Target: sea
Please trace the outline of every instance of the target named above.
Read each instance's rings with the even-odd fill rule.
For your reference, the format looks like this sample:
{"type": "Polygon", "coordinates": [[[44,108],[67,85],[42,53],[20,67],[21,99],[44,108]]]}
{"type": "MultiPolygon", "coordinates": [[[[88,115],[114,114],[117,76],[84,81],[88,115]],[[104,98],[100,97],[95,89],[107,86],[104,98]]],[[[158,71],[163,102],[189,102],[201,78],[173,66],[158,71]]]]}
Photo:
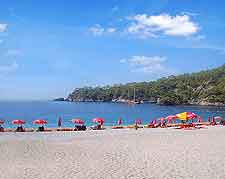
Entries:
{"type": "Polygon", "coordinates": [[[11,122],[12,120],[17,119],[22,119],[26,121],[25,127],[35,127],[32,122],[33,120],[38,119],[45,119],[48,123],[45,127],[57,127],[57,121],[60,116],[62,120],[62,127],[74,127],[70,120],[75,118],[79,118],[85,121],[86,126],[93,126],[92,120],[93,118],[100,117],[105,119],[105,126],[111,126],[116,125],[119,118],[122,118],[123,124],[126,125],[133,124],[136,119],[141,119],[143,124],[148,124],[152,120],[170,115],[177,114],[181,112],[193,112],[202,117],[207,122],[208,117],[217,116],[225,117],[225,107],[201,106],[168,106],[152,104],[144,104],[132,105],[120,103],[109,103],[101,102],[97,103],[91,102],[63,102],[47,101],[13,102],[0,102],[0,119],[3,119],[5,121],[4,126],[5,128],[10,127],[14,127],[11,122]]]}

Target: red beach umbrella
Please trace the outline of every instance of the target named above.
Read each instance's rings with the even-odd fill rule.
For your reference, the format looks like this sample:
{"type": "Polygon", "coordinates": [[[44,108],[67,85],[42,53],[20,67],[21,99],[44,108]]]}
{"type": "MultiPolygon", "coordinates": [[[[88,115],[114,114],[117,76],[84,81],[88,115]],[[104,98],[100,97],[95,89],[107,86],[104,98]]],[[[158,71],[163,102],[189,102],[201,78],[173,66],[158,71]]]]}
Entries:
{"type": "Polygon", "coordinates": [[[220,116],[217,116],[213,118],[218,121],[220,121],[224,119],[220,116]]]}
{"type": "Polygon", "coordinates": [[[189,112],[187,114],[187,118],[190,119],[195,119],[197,116],[195,113],[189,112]]]}
{"type": "Polygon", "coordinates": [[[100,123],[101,125],[105,122],[103,118],[101,118],[97,117],[99,118],[94,118],[92,121],[95,123],[100,123]]]}
{"type": "Polygon", "coordinates": [[[118,125],[121,125],[122,123],[122,118],[119,118],[117,122],[118,125]]]}
{"type": "Polygon", "coordinates": [[[135,121],[135,125],[136,123],[138,125],[139,123],[139,125],[143,123],[142,122],[141,119],[136,119],[135,121]]]}
{"type": "Polygon", "coordinates": [[[170,115],[165,118],[168,120],[168,123],[172,123],[173,120],[177,118],[177,116],[175,115],[170,115]]]}
{"type": "Polygon", "coordinates": [[[0,120],[0,125],[4,124],[4,120],[0,120]]]}
{"type": "Polygon", "coordinates": [[[13,119],[12,124],[20,125],[25,124],[25,121],[20,119],[16,120],[14,120],[13,119]]]}
{"type": "Polygon", "coordinates": [[[42,125],[47,124],[47,121],[43,119],[38,119],[36,120],[35,121],[34,119],[33,124],[42,125]]]}
{"type": "Polygon", "coordinates": [[[165,118],[168,120],[176,119],[178,117],[175,115],[170,115],[165,118]]]}
{"type": "Polygon", "coordinates": [[[80,119],[72,119],[71,122],[77,124],[85,124],[83,123],[85,122],[80,119]]]}

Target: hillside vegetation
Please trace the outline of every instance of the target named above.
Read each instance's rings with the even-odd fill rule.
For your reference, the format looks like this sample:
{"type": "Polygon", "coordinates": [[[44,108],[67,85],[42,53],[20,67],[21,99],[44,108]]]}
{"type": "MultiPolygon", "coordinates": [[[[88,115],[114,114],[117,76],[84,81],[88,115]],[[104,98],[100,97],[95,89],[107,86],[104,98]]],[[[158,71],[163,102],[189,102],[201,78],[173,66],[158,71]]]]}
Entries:
{"type": "Polygon", "coordinates": [[[140,100],[152,102],[160,104],[165,104],[170,105],[177,104],[189,104],[212,105],[225,105],[225,64],[218,68],[201,72],[189,74],[185,74],[177,76],[170,76],[166,78],[162,78],[156,81],[135,83],[122,84],[110,86],[100,87],[89,87],[77,88],[68,96],[67,100],[72,101],[121,101],[121,99],[133,99],[133,92],[135,87],[136,94],[136,100],[140,100]]]}

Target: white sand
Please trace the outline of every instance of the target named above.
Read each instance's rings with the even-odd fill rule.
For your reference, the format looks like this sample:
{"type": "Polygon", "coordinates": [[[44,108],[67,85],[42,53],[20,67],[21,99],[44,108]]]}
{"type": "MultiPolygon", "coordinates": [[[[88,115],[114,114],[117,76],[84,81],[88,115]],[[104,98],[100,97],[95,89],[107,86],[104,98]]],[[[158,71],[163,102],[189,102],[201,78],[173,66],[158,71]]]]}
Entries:
{"type": "Polygon", "coordinates": [[[67,179],[75,178],[80,179],[84,178],[91,179],[96,179],[100,178],[105,179],[110,178],[121,179],[119,178],[148,179],[168,179],[173,178],[188,179],[192,178],[197,179],[225,179],[225,127],[209,127],[211,128],[190,131],[171,129],[140,129],[136,131],[134,129],[118,130],[75,132],[34,133],[0,133],[0,178],[3,179],[67,179]]]}

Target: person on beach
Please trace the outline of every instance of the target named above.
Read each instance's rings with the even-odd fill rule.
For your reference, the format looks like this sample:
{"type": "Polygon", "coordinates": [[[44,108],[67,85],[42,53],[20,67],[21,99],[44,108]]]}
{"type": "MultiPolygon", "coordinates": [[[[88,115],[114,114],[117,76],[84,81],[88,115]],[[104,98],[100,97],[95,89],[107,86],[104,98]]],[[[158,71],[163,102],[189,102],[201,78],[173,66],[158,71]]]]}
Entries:
{"type": "Polygon", "coordinates": [[[138,130],[138,124],[139,123],[135,122],[135,127],[134,125],[135,130],[138,130]]]}
{"type": "Polygon", "coordinates": [[[58,119],[58,128],[61,128],[62,124],[62,120],[60,116],[58,119]]]}

